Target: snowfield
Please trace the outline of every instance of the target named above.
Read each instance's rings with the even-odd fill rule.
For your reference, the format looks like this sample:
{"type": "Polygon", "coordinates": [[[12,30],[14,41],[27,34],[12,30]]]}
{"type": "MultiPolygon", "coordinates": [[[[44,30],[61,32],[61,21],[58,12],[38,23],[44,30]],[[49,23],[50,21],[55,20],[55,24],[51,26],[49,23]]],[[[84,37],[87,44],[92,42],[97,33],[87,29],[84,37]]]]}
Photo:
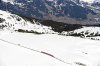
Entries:
{"type": "Polygon", "coordinates": [[[19,33],[7,31],[1,31],[0,34],[0,66],[100,66],[100,41],[97,41],[88,39],[84,39],[76,37],[64,36],[48,34],[39,35],[33,34],[23,33],[19,33]],[[31,50],[27,48],[35,49],[33,50],[31,50]],[[56,56],[55,57],[55,58],[51,56],[50,55],[56,56]],[[41,51],[45,52],[44,54],[42,53],[41,52],[41,51]],[[25,47],[22,47],[23,46],[25,47]],[[35,50],[37,51],[34,51],[35,50]],[[38,51],[40,52],[37,52],[38,51]],[[46,54],[47,53],[49,54],[46,54]]]}
{"type": "MultiPolygon", "coordinates": [[[[33,23],[22,18],[17,15],[11,14],[7,12],[3,11],[0,10],[0,66],[100,66],[100,41],[93,40],[77,37],[70,36],[58,35],[59,33],[53,31],[51,27],[40,25],[42,24],[37,24],[33,18],[33,23]],[[18,32],[19,28],[21,30],[19,31],[24,31],[26,32],[18,32]],[[37,33],[42,33],[40,34],[35,34],[37,33]]],[[[95,38],[99,38],[100,34],[99,27],[95,28],[91,27],[84,27],[84,28],[73,31],[70,33],[73,34],[84,35],[86,38],[89,34],[89,36],[93,36],[97,35],[99,36],[95,38]]],[[[68,32],[65,32],[61,33],[67,35],[68,32]]]]}
{"type": "MultiPolygon", "coordinates": [[[[0,42],[0,66],[53,66],[51,65],[58,66],[62,66],[60,65],[64,66],[67,64],[60,62],[55,59],[53,59],[53,58],[43,54],[39,53],[40,52],[31,51],[27,49],[12,45],[11,45],[8,43],[1,41],[0,42]]],[[[20,36],[20,39],[22,36],[19,35],[21,35],[23,34],[18,34],[17,36],[20,36]]],[[[19,38],[18,37],[15,38],[18,38],[18,43],[20,43],[19,38]]],[[[23,46],[25,44],[26,46],[27,40],[25,43],[25,40],[23,46]]],[[[14,39],[12,41],[14,40],[15,42],[17,41],[13,38],[10,39],[14,39]]],[[[31,43],[27,42],[30,44],[32,44],[31,43]]],[[[27,37],[28,35],[26,33],[27,37]]],[[[34,47],[34,43],[32,43],[33,44],[34,47]]],[[[31,45],[29,45],[29,46],[33,46],[31,45]]],[[[27,39],[29,39],[28,37],[27,39]]],[[[24,34],[23,37],[24,35],[25,36],[24,34]]]]}

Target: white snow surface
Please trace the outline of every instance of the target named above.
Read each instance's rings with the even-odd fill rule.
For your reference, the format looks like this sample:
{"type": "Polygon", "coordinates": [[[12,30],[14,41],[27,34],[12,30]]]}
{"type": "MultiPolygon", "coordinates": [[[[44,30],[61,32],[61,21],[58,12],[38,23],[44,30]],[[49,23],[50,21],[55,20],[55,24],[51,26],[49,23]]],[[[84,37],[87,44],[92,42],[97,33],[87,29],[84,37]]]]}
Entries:
{"type": "Polygon", "coordinates": [[[8,3],[14,4],[14,1],[16,0],[1,0],[7,3],[10,2],[8,3]]]}
{"type": "MultiPolygon", "coordinates": [[[[82,28],[71,31],[67,32],[68,31],[64,31],[60,34],[65,35],[67,35],[80,34],[80,37],[84,36],[84,38],[88,37],[92,38],[90,37],[95,37],[100,36],[100,27],[85,27],[85,26],[82,28]]],[[[99,38],[98,37],[98,39],[99,39],[99,38]]]]}
{"type": "Polygon", "coordinates": [[[24,33],[20,33],[8,31],[0,31],[0,66],[82,66],[81,64],[85,64],[83,66],[100,66],[100,41],[96,41],[87,39],[84,39],[76,37],[64,36],[48,34],[39,35],[33,34],[24,33]],[[53,55],[61,60],[62,60],[62,61],[60,61],[48,55],[43,54],[39,52],[34,51],[27,49],[28,48],[34,49],[39,51],[43,51],[45,52],[53,55]],[[26,48],[21,47],[19,46],[25,46],[26,48]],[[11,44],[11,43],[15,43],[16,45],[11,44]],[[64,61],[65,62],[61,62],[63,61],[64,61]],[[17,45],[18,43],[18,47],[17,45]],[[67,64],[68,63],[70,64],[67,64]]]}
{"type": "Polygon", "coordinates": [[[55,1],[53,0],[46,0],[49,1],[55,1]]]}
{"type": "Polygon", "coordinates": [[[79,0],[84,2],[91,3],[100,2],[100,0],[79,0]]]}
{"type": "Polygon", "coordinates": [[[83,27],[83,28],[75,30],[74,32],[81,33],[82,31],[91,33],[95,33],[96,35],[97,32],[100,33],[100,27],[83,27]]]}
{"type": "Polygon", "coordinates": [[[90,3],[93,3],[95,1],[93,0],[80,0],[82,1],[90,3]]]}

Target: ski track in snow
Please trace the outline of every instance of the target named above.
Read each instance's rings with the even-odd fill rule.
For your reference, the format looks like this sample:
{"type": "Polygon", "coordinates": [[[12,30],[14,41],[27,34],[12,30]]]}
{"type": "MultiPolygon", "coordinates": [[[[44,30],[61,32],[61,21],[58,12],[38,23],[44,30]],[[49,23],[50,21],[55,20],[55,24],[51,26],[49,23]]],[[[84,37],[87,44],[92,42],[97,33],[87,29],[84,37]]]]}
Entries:
{"type": "Polygon", "coordinates": [[[54,58],[55,59],[60,61],[64,63],[72,65],[72,64],[64,61],[51,54],[46,52],[37,50],[24,46],[20,44],[13,43],[2,39],[0,39],[0,40],[5,42],[9,44],[15,45],[23,48],[28,49],[32,51],[33,51],[47,55],[54,58]]]}
{"type": "MultiPolygon", "coordinates": [[[[41,35],[37,35],[25,33],[20,33],[3,31],[3,33],[1,30],[0,35],[0,37],[2,41],[5,41],[6,39],[7,44],[10,43],[10,44],[13,43],[11,44],[15,43],[15,45],[20,47],[27,48],[27,49],[37,51],[38,49],[41,54],[43,53],[43,55],[46,55],[57,60],[59,60],[59,62],[61,62],[65,63],[64,62],[68,63],[66,62],[73,64],[71,65],[69,64],[68,66],[77,66],[79,65],[74,65],[75,63],[78,64],[86,64],[88,66],[97,66],[100,64],[98,63],[100,59],[99,56],[100,51],[99,50],[100,44],[99,46],[100,42],[100,41],[96,41],[87,39],[84,39],[76,37],[69,37],[57,35],[51,35],[47,34],[41,35]],[[53,58],[56,57],[58,58],[53,58]],[[2,40],[3,39],[5,40],[2,40]],[[9,41],[11,42],[8,42],[9,41]],[[35,49],[37,50],[34,50],[35,49]],[[61,58],[61,61],[60,60],[61,58]]],[[[68,64],[64,65],[66,66],[68,64]]],[[[0,42],[1,44],[1,40],[0,42]]],[[[26,51],[25,49],[24,51],[26,51]]],[[[55,64],[54,66],[56,66],[55,64]]]]}

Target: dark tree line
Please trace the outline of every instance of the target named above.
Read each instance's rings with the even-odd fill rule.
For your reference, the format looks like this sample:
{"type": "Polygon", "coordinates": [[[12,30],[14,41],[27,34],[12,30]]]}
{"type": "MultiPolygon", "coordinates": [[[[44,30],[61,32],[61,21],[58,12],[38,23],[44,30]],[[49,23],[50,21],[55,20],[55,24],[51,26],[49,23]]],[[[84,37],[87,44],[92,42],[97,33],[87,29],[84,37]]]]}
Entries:
{"type": "Polygon", "coordinates": [[[54,21],[50,20],[44,20],[40,23],[46,26],[51,26],[52,27],[54,31],[58,32],[67,31],[71,31],[77,29],[82,28],[82,25],[78,24],[70,24],[59,22],[54,21]]]}

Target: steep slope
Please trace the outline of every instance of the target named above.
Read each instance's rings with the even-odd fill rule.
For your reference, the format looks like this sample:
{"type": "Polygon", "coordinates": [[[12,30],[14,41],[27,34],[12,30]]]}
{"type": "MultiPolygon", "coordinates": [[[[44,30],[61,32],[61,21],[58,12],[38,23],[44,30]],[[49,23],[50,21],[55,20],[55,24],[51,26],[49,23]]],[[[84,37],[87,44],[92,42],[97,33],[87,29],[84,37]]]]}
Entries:
{"type": "MultiPolygon", "coordinates": [[[[92,10],[97,13],[99,13],[100,16],[100,0],[90,0],[90,2],[89,0],[85,1],[83,0],[84,1],[81,0],[80,2],[82,6],[86,7],[92,10]],[[88,1],[89,1],[89,2],[86,2],[88,1]]],[[[99,16],[98,18],[100,18],[99,16]]]]}
{"type": "Polygon", "coordinates": [[[33,0],[28,1],[24,0],[15,0],[15,1],[8,3],[10,2],[1,2],[0,7],[0,9],[4,10],[8,9],[7,10],[13,13],[22,15],[31,17],[35,17],[41,19],[46,19],[53,20],[55,21],[68,23],[73,24],[78,24],[76,23],[81,24],[97,24],[99,21],[96,22],[96,20],[91,20],[95,18],[95,17],[88,18],[90,17],[89,13],[90,14],[93,16],[96,16],[96,13],[92,10],[86,7],[83,7],[79,5],[78,0],[37,0],[31,1],[33,0]],[[94,23],[95,22],[97,23],[94,23]]]}

